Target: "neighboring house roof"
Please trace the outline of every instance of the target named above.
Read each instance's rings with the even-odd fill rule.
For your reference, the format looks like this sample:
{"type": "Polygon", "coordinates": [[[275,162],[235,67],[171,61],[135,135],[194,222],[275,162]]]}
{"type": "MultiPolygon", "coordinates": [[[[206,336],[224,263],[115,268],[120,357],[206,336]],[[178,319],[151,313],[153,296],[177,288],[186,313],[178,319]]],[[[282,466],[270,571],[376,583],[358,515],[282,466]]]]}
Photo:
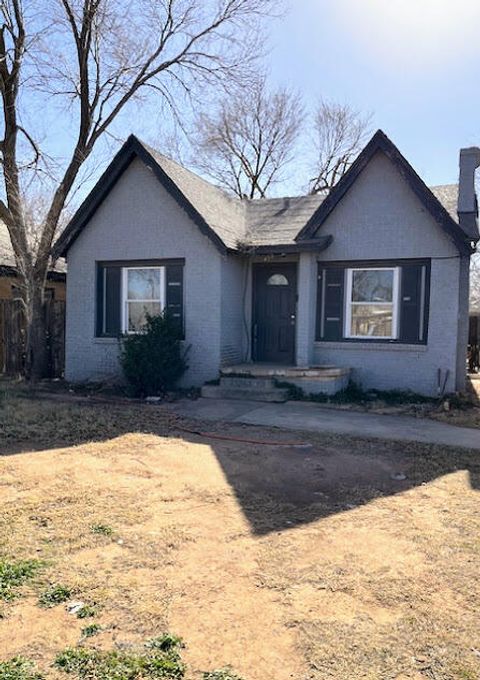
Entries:
{"type": "Polygon", "coordinates": [[[454,221],[458,223],[457,209],[458,197],[458,184],[449,184],[443,185],[433,186],[429,188],[450,215],[454,221]]]}
{"type": "Polygon", "coordinates": [[[55,254],[64,256],[73,242],[124,171],[137,156],[151,169],[162,184],[187,212],[203,233],[207,235],[221,251],[255,248],[264,250],[268,248],[279,249],[282,245],[296,251],[308,247],[319,249],[326,247],[332,238],[328,236],[316,236],[317,230],[377,151],[383,151],[394,164],[430,213],[461,250],[472,252],[467,237],[456,220],[456,185],[447,185],[430,190],[383,132],[379,129],[347,172],[330,193],[284,198],[241,200],[228,194],[131,135],[117,154],[92,191],[81,206],[55,245],[55,254]]]}
{"type": "MultiPolygon", "coordinates": [[[[13,249],[11,243],[10,236],[6,225],[0,221],[0,274],[6,274],[10,275],[15,274],[16,264],[13,249]]],[[[65,259],[61,258],[54,263],[49,272],[49,278],[55,278],[57,279],[65,277],[66,267],[65,259]]]]}
{"type": "Polygon", "coordinates": [[[15,267],[15,260],[8,230],[6,226],[3,222],[0,222],[0,267],[15,267]]]}

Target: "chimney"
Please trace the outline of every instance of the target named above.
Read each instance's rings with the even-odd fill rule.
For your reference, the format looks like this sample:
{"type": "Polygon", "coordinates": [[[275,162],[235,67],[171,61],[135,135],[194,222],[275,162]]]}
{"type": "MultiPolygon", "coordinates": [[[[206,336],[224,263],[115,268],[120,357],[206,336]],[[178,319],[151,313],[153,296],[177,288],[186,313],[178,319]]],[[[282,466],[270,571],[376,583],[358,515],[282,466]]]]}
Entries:
{"type": "Polygon", "coordinates": [[[460,156],[459,163],[460,169],[458,195],[458,212],[459,224],[468,237],[475,241],[479,239],[478,216],[478,208],[475,190],[475,171],[480,165],[480,149],[477,147],[468,147],[460,150],[460,156]]]}

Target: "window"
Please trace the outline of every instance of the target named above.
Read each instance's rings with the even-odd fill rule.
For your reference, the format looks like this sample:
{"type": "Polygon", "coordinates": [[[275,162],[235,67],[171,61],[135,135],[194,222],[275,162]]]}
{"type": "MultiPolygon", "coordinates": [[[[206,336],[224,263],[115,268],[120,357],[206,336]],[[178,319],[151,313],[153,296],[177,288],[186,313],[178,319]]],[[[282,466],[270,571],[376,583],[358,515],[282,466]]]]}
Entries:
{"type": "Polygon", "coordinates": [[[268,279],[267,281],[267,285],[272,286],[288,286],[289,284],[287,277],[282,274],[272,274],[268,279]]]}
{"type": "Polygon", "coordinates": [[[141,331],[145,325],[147,315],[159,315],[165,306],[165,267],[131,267],[122,269],[122,332],[127,333],[135,333],[141,331]]]}
{"type": "Polygon", "coordinates": [[[426,344],[428,333],[431,263],[427,258],[395,261],[326,262],[318,264],[317,309],[316,340],[320,341],[347,342],[379,342],[414,344],[426,344]]]}
{"type": "Polygon", "coordinates": [[[145,323],[146,313],[157,314],[166,309],[179,326],[182,336],[184,331],[184,260],[167,260],[98,262],[96,281],[96,312],[95,337],[117,338],[124,333],[139,332],[145,323]]]}
{"type": "Polygon", "coordinates": [[[372,338],[395,339],[398,335],[398,300],[399,268],[384,268],[378,269],[367,268],[363,269],[346,269],[346,295],[345,338],[372,338]]]}

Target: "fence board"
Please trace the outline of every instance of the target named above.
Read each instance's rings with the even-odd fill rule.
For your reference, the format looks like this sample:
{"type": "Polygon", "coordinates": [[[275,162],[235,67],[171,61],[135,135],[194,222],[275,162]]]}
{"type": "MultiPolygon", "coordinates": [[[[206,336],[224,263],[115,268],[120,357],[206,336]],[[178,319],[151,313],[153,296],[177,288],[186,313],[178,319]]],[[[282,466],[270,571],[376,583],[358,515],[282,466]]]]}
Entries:
{"type": "MultiPolygon", "coordinates": [[[[0,372],[12,375],[18,375],[22,373],[25,365],[25,319],[22,304],[19,300],[0,300],[0,372]]],[[[45,307],[47,330],[48,372],[50,378],[63,376],[65,356],[64,352],[65,336],[65,302],[57,300],[47,300],[45,307]]]]}

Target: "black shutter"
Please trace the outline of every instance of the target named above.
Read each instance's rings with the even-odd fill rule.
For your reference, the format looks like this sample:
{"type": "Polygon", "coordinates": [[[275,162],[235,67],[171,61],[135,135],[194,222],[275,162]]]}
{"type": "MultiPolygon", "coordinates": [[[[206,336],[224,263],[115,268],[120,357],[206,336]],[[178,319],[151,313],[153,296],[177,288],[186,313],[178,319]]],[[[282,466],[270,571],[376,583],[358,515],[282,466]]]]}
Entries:
{"type": "Polygon", "coordinates": [[[318,315],[317,316],[317,339],[328,341],[337,341],[343,339],[344,293],[344,268],[336,267],[325,267],[324,269],[320,263],[318,273],[317,302],[318,315]]]}
{"type": "Polygon", "coordinates": [[[407,343],[415,343],[426,341],[427,306],[428,294],[427,265],[419,264],[402,265],[401,272],[400,326],[400,332],[399,341],[407,343]]]}
{"type": "Polygon", "coordinates": [[[183,301],[184,297],[183,286],[183,265],[166,265],[166,308],[171,317],[178,322],[180,331],[183,337],[184,332],[183,315],[183,301]]]}
{"type": "Polygon", "coordinates": [[[97,297],[96,306],[97,312],[96,335],[100,337],[119,337],[121,330],[121,274],[122,270],[120,266],[111,266],[99,264],[97,270],[97,297]]]}

